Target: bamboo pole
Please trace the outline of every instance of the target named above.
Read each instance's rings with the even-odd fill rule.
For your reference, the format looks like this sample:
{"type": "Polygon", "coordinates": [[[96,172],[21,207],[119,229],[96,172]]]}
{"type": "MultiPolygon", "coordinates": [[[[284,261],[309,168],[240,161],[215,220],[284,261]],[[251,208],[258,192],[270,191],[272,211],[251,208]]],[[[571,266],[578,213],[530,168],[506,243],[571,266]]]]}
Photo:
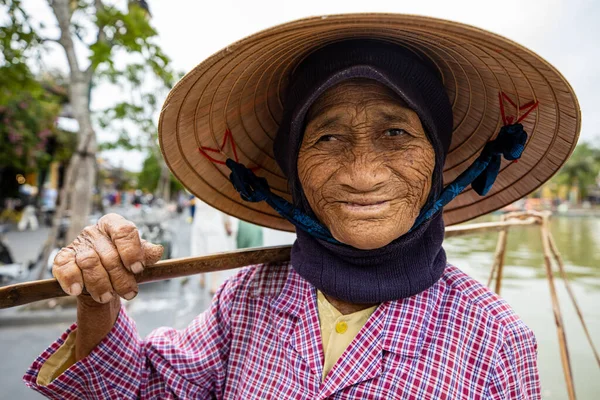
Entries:
{"type": "Polygon", "coordinates": [[[562,257],[559,252],[556,245],[552,235],[550,231],[548,231],[548,237],[549,241],[550,249],[555,258],[556,262],[559,267],[559,271],[568,293],[578,316],[582,325],[584,332],[591,347],[597,362],[600,368],[600,357],[589,332],[582,313],[571,287],[569,280],[566,274],[562,257]]]}
{"type": "MultiPolygon", "coordinates": [[[[143,273],[136,275],[136,280],[141,283],[191,275],[201,273],[218,271],[236,268],[243,266],[261,263],[288,261],[291,247],[286,246],[275,248],[262,248],[209,255],[204,257],[192,257],[173,260],[166,260],[160,261],[156,264],[145,269],[143,273]]],[[[55,279],[48,279],[17,284],[0,288],[0,309],[23,305],[32,302],[57,297],[66,296],[55,279]]],[[[509,226],[522,226],[536,224],[535,218],[526,218],[522,220],[484,223],[446,227],[446,237],[449,237],[502,230],[509,226]]]]}
{"type": "Polygon", "coordinates": [[[491,284],[496,273],[497,265],[494,263],[491,268],[489,277],[486,286],[489,288],[491,288],[491,284]]]}
{"type": "MultiPolygon", "coordinates": [[[[276,251],[272,248],[266,248],[238,251],[211,255],[204,257],[192,257],[175,260],[164,260],[148,268],[141,274],[136,276],[136,280],[140,283],[190,275],[200,273],[211,272],[236,268],[247,265],[262,263],[284,261],[289,260],[290,246],[283,246],[276,251]]],[[[43,280],[23,283],[0,288],[0,309],[23,305],[32,302],[57,297],[66,296],[55,279],[43,280]]],[[[481,223],[447,228],[450,236],[464,235],[484,231],[494,231],[505,228],[506,223],[481,223]]],[[[526,225],[532,222],[518,221],[518,225],[526,225]]]]}
{"type": "Polygon", "coordinates": [[[496,222],[479,223],[473,224],[457,225],[446,227],[445,232],[445,238],[460,236],[477,233],[495,232],[503,230],[508,227],[536,225],[538,222],[535,217],[529,217],[518,220],[511,220],[496,222]]]}
{"type": "MultiPolygon", "coordinates": [[[[143,272],[135,275],[136,281],[140,283],[144,283],[192,275],[201,273],[221,271],[245,266],[258,264],[284,262],[290,259],[291,246],[278,246],[253,249],[248,249],[222,253],[211,254],[206,256],[164,260],[146,267],[143,272]]],[[[0,287],[0,309],[13,307],[33,302],[57,297],[68,296],[61,288],[56,279],[47,279],[0,287]]]]}
{"type": "MultiPolygon", "coordinates": [[[[494,259],[494,266],[497,271],[495,286],[495,290],[496,294],[500,295],[502,281],[505,256],[507,241],[507,234],[508,226],[499,232],[499,236],[494,259]]],[[[503,216],[501,221],[506,221],[505,215],[503,216]]]]}
{"type": "Polygon", "coordinates": [[[569,400],[575,400],[576,398],[571,366],[563,320],[554,282],[554,278],[551,265],[551,253],[549,241],[548,223],[549,217],[547,214],[542,216],[541,227],[540,229],[544,255],[544,261],[550,292],[557,333],[561,359],[569,400]]]}
{"type": "MultiPolygon", "coordinates": [[[[495,223],[493,228],[490,226],[483,227],[487,232],[493,229],[500,231],[494,257],[494,260],[486,286],[491,288],[491,284],[495,276],[497,278],[496,283],[495,292],[500,295],[501,285],[501,280],[503,276],[503,268],[504,264],[508,229],[514,226],[525,226],[529,225],[540,224],[540,219],[538,215],[534,215],[530,212],[513,212],[503,215],[501,220],[499,223],[495,223]]],[[[462,232],[457,232],[457,234],[462,234],[462,232]]]]}

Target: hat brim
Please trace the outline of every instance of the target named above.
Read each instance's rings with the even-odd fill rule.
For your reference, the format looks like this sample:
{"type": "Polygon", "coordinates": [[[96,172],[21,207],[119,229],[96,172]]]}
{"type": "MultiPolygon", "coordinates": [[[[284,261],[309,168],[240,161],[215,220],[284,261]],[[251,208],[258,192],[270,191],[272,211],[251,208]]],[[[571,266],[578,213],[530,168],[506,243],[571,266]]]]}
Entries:
{"type": "Polygon", "coordinates": [[[525,150],[518,163],[504,161],[494,186],[486,196],[479,196],[469,187],[444,208],[444,220],[447,225],[463,222],[506,206],[530,193],[552,177],[569,157],[577,142],[581,123],[580,109],[572,88],[561,74],[540,56],[508,39],[468,25],[426,17],[396,14],[347,14],[303,19],[277,26],[236,42],[205,60],[185,76],[173,89],[164,103],[159,124],[160,146],[168,167],[187,189],[211,206],[243,220],[275,229],[293,231],[294,227],[265,203],[252,203],[243,201],[229,181],[229,169],[221,163],[228,158],[236,159],[266,179],[274,193],[291,200],[286,179],[275,161],[272,146],[282,113],[282,102],[290,73],[300,61],[314,50],[332,42],[353,38],[374,38],[399,44],[429,59],[439,70],[451,102],[454,116],[454,133],[444,168],[444,184],[451,182],[475,160],[487,142],[495,137],[503,124],[500,107],[502,101],[506,114],[516,118],[528,111],[526,106],[538,101],[538,106],[522,122],[529,135],[525,150]]]}

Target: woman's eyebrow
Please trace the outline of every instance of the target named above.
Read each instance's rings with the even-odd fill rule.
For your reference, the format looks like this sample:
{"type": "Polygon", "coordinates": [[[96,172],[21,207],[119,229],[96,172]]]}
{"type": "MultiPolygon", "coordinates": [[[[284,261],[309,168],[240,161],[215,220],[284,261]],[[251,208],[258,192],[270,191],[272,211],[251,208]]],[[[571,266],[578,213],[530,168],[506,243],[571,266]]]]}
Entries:
{"type": "Polygon", "coordinates": [[[320,121],[314,126],[313,130],[318,131],[334,126],[338,125],[341,118],[341,117],[340,113],[335,113],[337,114],[327,116],[322,118],[322,121],[320,121]]]}
{"type": "MultiPolygon", "coordinates": [[[[313,119],[319,121],[314,124],[312,131],[320,131],[331,127],[340,125],[342,119],[347,116],[345,112],[341,111],[332,113],[328,113],[322,117],[318,117],[313,119]]],[[[399,110],[397,113],[390,110],[382,109],[378,109],[375,117],[380,118],[380,122],[389,123],[397,123],[401,122],[406,123],[410,123],[410,120],[406,116],[403,110],[399,110]]]]}
{"type": "Polygon", "coordinates": [[[377,116],[382,119],[380,120],[383,122],[389,123],[398,122],[403,122],[410,123],[409,119],[405,116],[403,112],[393,113],[389,111],[385,110],[378,110],[377,112],[377,116]]]}

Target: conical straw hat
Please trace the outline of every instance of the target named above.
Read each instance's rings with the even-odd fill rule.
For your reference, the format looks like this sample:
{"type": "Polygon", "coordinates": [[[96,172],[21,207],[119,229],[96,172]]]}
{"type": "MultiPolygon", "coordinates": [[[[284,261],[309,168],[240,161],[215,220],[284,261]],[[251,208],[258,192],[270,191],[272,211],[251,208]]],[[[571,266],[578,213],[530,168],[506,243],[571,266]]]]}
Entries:
{"type": "Polygon", "coordinates": [[[444,219],[447,225],[459,223],[501,208],[530,193],[552,177],[568,158],[576,144],[580,129],[580,109],[573,90],[563,76],[549,63],[531,51],[503,37],[464,24],[426,17],[395,14],[345,14],[303,19],[280,25],[253,35],[229,46],[204,61],[190,72],[174,87],[163,106],[159,127],[160,146],[168,166],[185,187],[202,200],[225,213],[262,226],[291,231],[295,228],[264,202],[252,203],[243,201],[228,179],[230,172],[223,162],[228,158],[236,159],[267,180],[273,192],[291,201],[287,181],[274,159],[272,145],[282,114],[282,103],[290,73],[299,62],[314,50],[332,42],[352,38],[372,38],[397,43],[430,59],[440,72],[453,108],[454,128],[452,143],[444,167],[444,183],[450,183],[475,160],[487,142],[495,137],[503,124],[514,122],[520,117],[529,136],[523,155],[517,163],[504,160],[494,186],[486,196],[479,196],[469,187],[444,208],[444,219]]]}

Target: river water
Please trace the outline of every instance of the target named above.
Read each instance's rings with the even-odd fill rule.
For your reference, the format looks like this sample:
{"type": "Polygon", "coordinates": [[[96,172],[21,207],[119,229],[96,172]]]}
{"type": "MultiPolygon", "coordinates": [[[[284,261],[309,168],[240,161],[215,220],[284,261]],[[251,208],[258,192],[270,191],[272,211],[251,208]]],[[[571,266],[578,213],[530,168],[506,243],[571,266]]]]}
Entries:
{"type": "MultiPolygon", "coordinates": [[[[538,341],[539,366],[544,399],[568,399],[566,391],[548,285],[544,265],[539,226],[511,228],[508,235],[507,249],[501,294],[535,333],[538,341]]],[[[600,217],[553,217],[551,224],[551,230],[558,248],[562,255],[570,282],[596,347],[600,350],[600,217]]],[[[577,395],[578,399],[600,399],[600,369],[589,346],[574,308],[556,269],[555,282],[563,316],[577,395]]],[[[447,239],[444,245],[448,255],[448,260],[475,278],[486,283],[491,270],[498,233],[487,233],[447,239]]],[[[493,220],[498,218],[488,217],[477,222],[493,220]]]]}

